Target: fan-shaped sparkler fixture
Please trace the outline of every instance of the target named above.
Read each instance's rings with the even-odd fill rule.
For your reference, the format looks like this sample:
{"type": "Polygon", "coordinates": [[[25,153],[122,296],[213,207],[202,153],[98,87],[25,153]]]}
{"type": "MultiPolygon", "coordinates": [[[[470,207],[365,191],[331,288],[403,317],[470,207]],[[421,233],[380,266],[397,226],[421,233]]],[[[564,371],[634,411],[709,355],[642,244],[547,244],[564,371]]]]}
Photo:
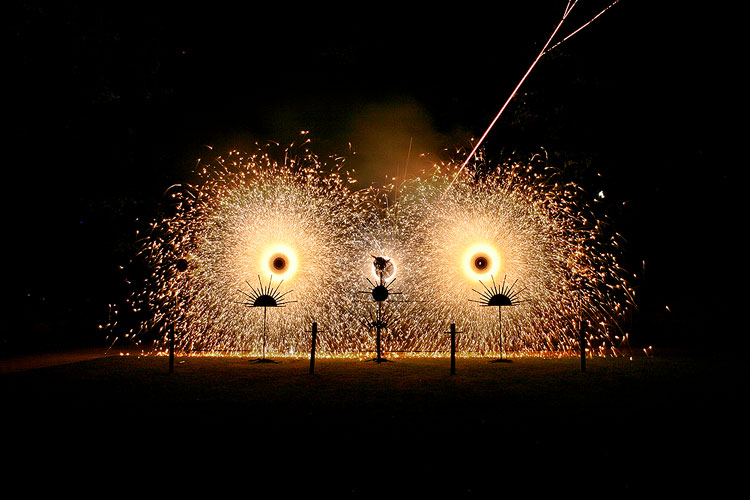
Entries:
{"type": "Polygon", "coordinates": [[[272,289],[272,283],[273,275],[269,279],[268,285],[264,286],[259,275],[258,277],[259,286],[257,289],[247,281],[246,282],[252,292],[248,293],[240,289],[239,291],[249,300],[245,302],[240,303],[246,307],[262,307],[264,312],[263,315],[263,350],[262,357],[253,361],[257,363],[274,362],[266,358],[266,330],[267,308],[272,307],[284,307],[288,304],[293,303],[298,301],[290,301],[284,297],[294,290],[290,290],[280,294],[279,290],[283,283],[282,279],[276,287],[272,289]]]}
{"type": "Polygon", "coordinates": [[[479,282],[485,289],[481,291],[472,288],[473,291],[480,295],[481,299],[477,300],[469,299],[469,301],[477,303],[485,307],[493,306],[498,307],[499,317],[500,358],[492,362],[508,362],[503,357],[502,317],[502,307],[519,305],[522,301],[517,300],[519,296],[525,289],[517,290],[513,290],[518,280],[508,287],[506,284],[507,275],[499,288],[496,283],[493,276],[491,276],[492,282],[492,288],[487,287],[480,279],[479,282]]]}

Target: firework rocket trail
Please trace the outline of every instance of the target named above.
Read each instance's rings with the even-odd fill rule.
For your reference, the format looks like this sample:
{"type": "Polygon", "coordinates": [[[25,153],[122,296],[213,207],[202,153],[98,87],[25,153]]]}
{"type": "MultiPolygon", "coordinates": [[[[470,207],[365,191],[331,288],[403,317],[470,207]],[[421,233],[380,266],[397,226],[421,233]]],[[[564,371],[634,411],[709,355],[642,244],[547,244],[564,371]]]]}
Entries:
{"type": "Polygon", "coordinates": [[[541,59],[546,54],[563,43],[586,27],[620,1],[615,1],[573,32],[551,47],[549,47],[558,32],[579,0],[570,1],[569,0],[562,17],[556,26],[545,44],[516,86],[508,97],[503,105],[483,134],[477,142],[456,173],[456,177],[459,175],[472,159],[496,123],[502,115],[509,104],[517,94],[522,85],[541,59]]]}

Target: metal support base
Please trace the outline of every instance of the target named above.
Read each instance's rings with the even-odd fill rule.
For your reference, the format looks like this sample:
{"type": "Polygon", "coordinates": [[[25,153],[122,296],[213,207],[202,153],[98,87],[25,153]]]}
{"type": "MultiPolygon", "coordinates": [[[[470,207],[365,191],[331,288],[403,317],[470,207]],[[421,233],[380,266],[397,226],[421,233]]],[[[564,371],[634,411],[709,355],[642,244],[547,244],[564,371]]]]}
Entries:
{"type": "Polygon", "coordinates": [[[279,364],[279,362],[266,358],[258,358],[254,360],[250,360],[250,363],[254,364],[269,363],[275,364],[279,364]]]}
{"type": "Polygon", "coordinates": [[[512,363],[512,360],[505,358],[499,358],[488,362],[491,363],[512,363]]]}

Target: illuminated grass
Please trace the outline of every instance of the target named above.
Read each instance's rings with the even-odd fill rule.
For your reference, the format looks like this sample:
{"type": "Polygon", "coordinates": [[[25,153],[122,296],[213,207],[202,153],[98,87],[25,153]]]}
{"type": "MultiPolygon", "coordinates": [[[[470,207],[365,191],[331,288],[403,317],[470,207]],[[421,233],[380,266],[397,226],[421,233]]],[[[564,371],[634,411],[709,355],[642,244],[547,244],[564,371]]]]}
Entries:
{"type": "Polygon", "coordinates": [[[192,470],[199,478],[243,477],[251,469],[260,486],[287,491],[291,488],[340,493],[391,491],[434,494],[501,491],[571,491],[581,486],[612,492],[693,489],[696,480],[709,481],[723,466],[732,471],[725,448],[741,422],[739,364],[725,366],[720,360],[652,357],[590,359],[583,374],[575,358],[549,359],[523,358],[508,364],[489,364],[486,359],[458,359],[456,376],[450,377],[447,359],[410,359],[379,365],[351,360],[318,359],[315,376],[307,374],[308,359],[295,359],[272,365],[255,365],[242,358],[177,357],[175,374],[167,375],[165,357],[110,357],[0,376],[5,406],[10,455],[27,450],[99,449],[106,443],[106,461],[96,460],[101,476],[113,481],[133,477],[129,468],[161,476],[169,470],[173,478],[192,470]],[[138,451],[136,462],[126,457],[130,450],[138,451]],[[309,480],[287,484],[290,478],[309,480]]]}
{"type": "Polygon", "coordinates": [[[23,400],[30,395],[43,406],[56,400],[79,403],[82,407],[113,406],[128,412],[169,412],[174,405],[196,413],[210,407],[251,408],[260,401],[269,408],[276,404],[332,410],[346,407],[356,412],[365,411],[371,402],[388,411],[397,408],[400,413],[428,413],[433,410],[461,407],[457,414],[467,415],[479,409],[514,414],[548,406],[551,399],[564,406],[546,409],[558,413],[613,406],[627,409],[636,397],[643,404],[660,404],[661,392],[672,388],[691,390],[711,383],[701,381],[698,375],[700,365],[696,361],[640,357],[629,360],[625,358],[594,358],[587,361],[588,373],[580,373],[577,358],[546,359],[520,358],[507,365],[493,365],[483,358],[458,358],[456,376],[450,377],[448,359],[407,358],[381,366],[347,359],[317,359],[315,376],[308,375],[308,359],[285,359],[273,366],[255,366],[243,358],[177,357],[175,375],[167,375],[165,357],[112,357],[6,375],[3,379],[9,396],[23,400]]]}

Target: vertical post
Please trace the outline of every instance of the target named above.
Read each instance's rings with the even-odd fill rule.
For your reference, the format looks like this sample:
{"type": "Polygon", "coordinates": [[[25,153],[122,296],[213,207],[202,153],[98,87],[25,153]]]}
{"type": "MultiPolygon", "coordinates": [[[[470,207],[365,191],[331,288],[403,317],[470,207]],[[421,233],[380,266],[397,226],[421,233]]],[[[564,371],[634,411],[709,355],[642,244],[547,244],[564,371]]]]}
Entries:
{"type": "Polygon", "coordinates": [[[502,306],[498,306],[499,314],[499,327],[500,349],[500,359],[503,359],[504,351],[503,341],[502,330],[502,316],[501,312],[502,310],[502,306]]]}
{"type": "MultiPolygon", "coordinates": [[[[376,322],[376,350],[377,352],[376,357],[376,361],[378,364],[381,363],[381,302],[378,302],[378,312],[376,322]]],[[[381,277],[382,280],[382,274],[381,277]]]]}
{"type": "Polygon", "coordinates": [[[262,355],[262,359],[266,360],[266,320],[267,308],[265,307],[262,309],[264,310],[263,329],[263,340],[262,355]]]}
{"type": "Polygon", "coordinates": [[[586,372],[586,345],[587,345],[585,333],[584,322],[583,318],[581,316],[580,320],[580,324],[579,328],[580,332],[580,346],[581,368],[581,372],[586,372]]]}
{"type": "Polygon", "coordinates": [[[312,326],[312,332],[311,351],[310,366],[309,373],[314,375],[315,352],[316,348],[317,328],[317,323],[313,321],[312,326]]]}
{"type": "Polygon", "coordinates": [[[456,327],[454,323],[450,324],[451,344],[451,366],[450,371],[451,375],[455,375],[455,362],[456,340],[456,327]]]}
{"type": "Polygon", "coordinates": [[[171,325],[169,335],[169,368],[168,373],[171,374],[174,372],[174,326],[171,325]]]}

